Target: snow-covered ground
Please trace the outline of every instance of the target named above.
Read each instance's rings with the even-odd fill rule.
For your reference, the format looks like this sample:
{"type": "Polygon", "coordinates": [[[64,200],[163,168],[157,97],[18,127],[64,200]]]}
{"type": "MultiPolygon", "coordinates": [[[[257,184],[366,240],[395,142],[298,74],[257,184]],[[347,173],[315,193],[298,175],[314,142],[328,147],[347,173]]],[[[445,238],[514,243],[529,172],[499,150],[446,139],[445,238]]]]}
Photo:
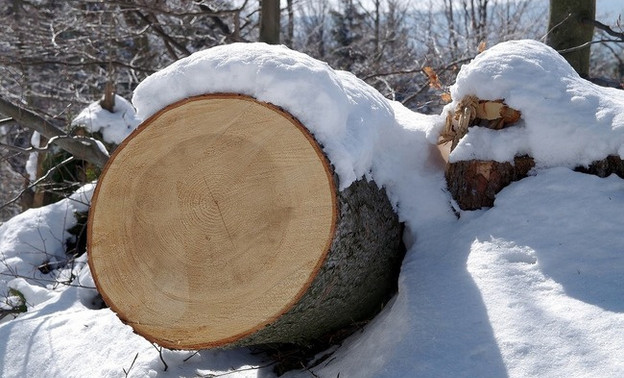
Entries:
{"type": "MultiPolygon", "coordinates": [[[[538,165],[528,178],[515,182],[498,194],[493,208],[454,214],[443,176],[443,164],[435,144],[445,117],[420,115],[384,98],[354,76],[286,48],[259,44],[222,46],[198,53],[144,80],[132,98],[140,119],[148,117],[163,107],[182,98],[208,92],[239,92],[279,105],[300,119],[315,135],[334,164],[343,187],[363,175],[384,185],[407,227],[409,248],[403,264],[397,296],[371,323],[345,341],[331,357],[311,370],[318,377],[624,377],[624,180],[614,176],[602,178],[575,172],[570,168],[613,154],[624,158],[624,92],[600,88],[581,79],[554,50],[532,40],[498,44],[463,67],[451,91],[455,102],[468,93],[487,99],[503,99],[523,114],[523,122],[514,130],[471,130],[451,156],[455,161],[476,156],[508,161],[516,154],[530,153],[538,165]]],[[[0,374],[4,377],[146,377],[213,376],[228,372],[235,377],[273,377],[270,361],[245,349],[221,351],[160,351],[125,325],[108,309],[96,309],[94,284],[83,256],[70,265],[64,265],[63,243],[69,236],[66,230],[75,224],[74,211],[84,210],[94,187],[89,184],[70,198],[44,208],[29,210],[0,225],[0,294],[8,293],[5,306],[19,304],[23,294],[28,310],[16,318],[6,317],[0,325],[0,374]],[[45,275],[36,268],[45,263],[60,267],[45,275]],[[71,286],[53,283],[74,276],[71,286]]],[[[287,377],[308,377],[310,371],[291,371],[287,377]]]]}

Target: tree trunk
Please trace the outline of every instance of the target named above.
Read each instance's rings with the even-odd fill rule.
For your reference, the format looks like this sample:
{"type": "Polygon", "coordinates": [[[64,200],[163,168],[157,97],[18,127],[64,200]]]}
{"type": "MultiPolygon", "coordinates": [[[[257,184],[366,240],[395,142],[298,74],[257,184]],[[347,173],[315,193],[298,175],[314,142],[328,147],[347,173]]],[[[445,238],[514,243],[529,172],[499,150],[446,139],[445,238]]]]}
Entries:
{"type": "Polygon", "coordinates": [[[294,15],[293,0],[287,0],[287,10],[288,18],[286,38],[285,45],[291,48],[293,47],[294,35],[294,15]]]}
{"type": "Polygon", "coordinates": [[[589,70],[590,45],[580,47],[593,39],[593,25],[583,20],[591,20],[595,19],[596,0],[550,0],[550,13],[547,43],[556,50],[560,51],[561,54],[579,74],[582,77],[589,78],[589,70]]]}
{"type": "Polygon", "coordinates": [[[259,37],[260,42],[265,42],[271,44],[280,44],[280,0],[261,0],[260,39],[259,37]]]}
{"type": "Polygon", "coordinates": [[[92,203],[89,222],[88,247],[92,275],[103,298],[122,320],[147,339],[169,348],[195,349],[278,343],[307,343],[323,335],[367,318],[376,313],[395,288],[403,254],[400,224],[384,191],[373,182],[362,180],[339,192],[338,179],[319,145],[305,127],[289,114],[277,107],[242,95],[200,95],[171,105],[144,122],[114,153],[101,176],[92,203]]]}

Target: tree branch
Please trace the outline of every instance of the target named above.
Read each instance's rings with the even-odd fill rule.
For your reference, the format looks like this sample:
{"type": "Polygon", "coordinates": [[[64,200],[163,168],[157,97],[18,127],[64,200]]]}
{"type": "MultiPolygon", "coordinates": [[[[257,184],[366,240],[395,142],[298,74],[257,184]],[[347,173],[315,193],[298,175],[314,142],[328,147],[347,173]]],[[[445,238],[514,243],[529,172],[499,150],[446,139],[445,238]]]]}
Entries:
{"type": "Polygon", "coordinates": [[[51,122],[31,111],[23,107],[14,104],[0,95],[0,113],[10,117],[22,126],[36,131],[64,150],[71,154],[76,158],[90,162],[101,168],[105,165],[109,157],[97,144],[93,139],[81,137],[74,137],[70,136],[51,122]]]}
{"type": "Polygon", "coordinates": [[[600,43],[620,43],[624,42],[624,40],[610,39],[602,39],[598,40],[595,40],[589,41],[578,46],[560,50],[556,50],[561,54],[562,54],[579,50],[584,48],[590,45],[600,43]]]}
{"type": "MultiPolygon", "coordinates": [[[[170,44],[187,56],[191,55],[191,53],[186,47],[179,43],[166,33],[161,26],[156,17],[152,15],[145,15],[141,12],[138,9],[133,12],[142,20],[148,25],[168,44],[170,44]]],[[[169,52],[177,59],[177,54],[172,51],[169,52]]]]}
{"type": "Polygon", "coordinates": [[[610,26],[604,24],[596,20],[587,18],[582,18],[581,21],[582,23],[589,24],[593,25],[596,28],[601,30],[614,37],[619,38],[623,43],[624,41],[624,33],[617,32],[613,30],[610,26]]]}

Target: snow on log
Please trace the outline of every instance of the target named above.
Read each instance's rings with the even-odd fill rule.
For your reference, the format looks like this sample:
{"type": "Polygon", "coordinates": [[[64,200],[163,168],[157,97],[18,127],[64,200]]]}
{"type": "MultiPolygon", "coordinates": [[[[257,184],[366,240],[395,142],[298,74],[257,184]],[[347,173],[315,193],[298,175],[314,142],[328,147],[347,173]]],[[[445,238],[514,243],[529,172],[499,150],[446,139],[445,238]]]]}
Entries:
{"type": "Polygon", "coordinates": [[[445,172],[449,190],[461,209],[470,210],[492,206],[497,192],[510,183],[527,175],[555,167],[564,167],[601,176],[616,174],[624,178],[624,90],[600,87],[580,77],[558,52],[537,41],[524,40],[501,43],[481,53],[469,64],[462,66],[455,83],[449,88],[452,101],[445,108],[446,122],[439,122],[429,135],[442,143],[441,149],[448,162],[445,172]]]}
{"type": "Polygon", "coordinates": [[[339,191],[338,177],[316,139],[297,119],[277,106],[239,94],[208,94],[185,99],[162,109],[139,126],[114,153],[101,176],[91,206],[88,235],[89,264],[98,289],[109,306],[138,333],[161,346],[177,349],[195,349],[275,343],[304,343],[375,314],[395,288],[402,255],[401,226],[383,189],[378,188],[375,182],[362,179],[339,191]]]}

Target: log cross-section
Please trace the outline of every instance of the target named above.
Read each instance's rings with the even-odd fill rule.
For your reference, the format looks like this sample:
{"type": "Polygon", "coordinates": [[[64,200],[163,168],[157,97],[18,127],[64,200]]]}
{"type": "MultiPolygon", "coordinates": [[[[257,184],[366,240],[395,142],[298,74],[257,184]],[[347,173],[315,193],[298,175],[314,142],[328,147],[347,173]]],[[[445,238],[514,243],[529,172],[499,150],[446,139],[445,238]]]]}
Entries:
{"type": "Polygon", "coordinates": [[[191,349],[257,344],[272,342],[302,343],[367,316],[378,309],[395,283],[401,258],[400,225],[384,192],[372,182],[359,181],[346,191],[338,192],[338,183],[330,162],[310,132],[292,116],[278,107],[242,95],[212,94],[187,99],[165,108],[144,122],[115,152],[99,180],[90,211],[88,238],[89,263],[97,287],[106,302],[119,317],[146,338],[168,348],[191,349]],[[344,193],[363,187],[345,201],[344,193]]]}

